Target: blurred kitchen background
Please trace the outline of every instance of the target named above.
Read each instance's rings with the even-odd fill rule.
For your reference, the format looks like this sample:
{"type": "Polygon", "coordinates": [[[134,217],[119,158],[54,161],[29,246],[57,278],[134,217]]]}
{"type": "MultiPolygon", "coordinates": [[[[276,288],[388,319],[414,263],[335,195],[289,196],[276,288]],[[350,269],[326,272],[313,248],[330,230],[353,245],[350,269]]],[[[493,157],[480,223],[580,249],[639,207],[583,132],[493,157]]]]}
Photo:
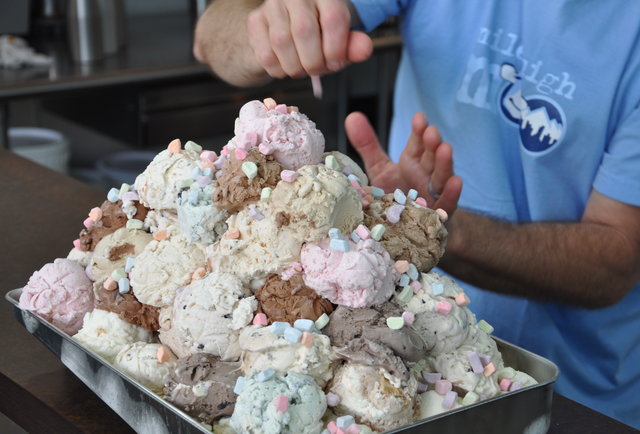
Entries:
{"type": "Polygon", "coordinates": [[[386,139],[390,119],[393,84],[401,48],[396,20],[390,20],[373,34],[375,51],[373,57],[365,63],[351,66],[342,72],[323,77],[323,100],[313,98],[310,80],[278,80],[265,87],[242,89],[227,85],[213,76],[206,67],[197,63],[192,54],[192,33],[198,16],[207,5],[205,0],[0,0],[0,146],[103,189],[133,181],[155,154],[175,138],[195,141],[205,148],[218,151],[233,135],[234,120],[243,103],[252,99],[274,98],[279,102],[297,106],[313,120],[325,135],[328,149],[352,154],[344,135],[342,122],[347,113],[356,109],[366,112],[382,138],[386,139]]]}

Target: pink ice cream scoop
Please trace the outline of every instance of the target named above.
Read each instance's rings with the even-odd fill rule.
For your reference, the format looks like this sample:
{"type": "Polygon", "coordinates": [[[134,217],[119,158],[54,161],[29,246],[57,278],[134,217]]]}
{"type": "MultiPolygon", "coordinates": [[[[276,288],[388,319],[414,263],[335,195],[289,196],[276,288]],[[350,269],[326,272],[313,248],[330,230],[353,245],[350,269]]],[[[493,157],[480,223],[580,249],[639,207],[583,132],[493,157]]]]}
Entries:
{"type": "MultiPolygon", "coordinates": [[[[329,240],[324,240],[317,244],[309,244],[303,247],[301,254],[301,262],[303,269],[303,277],[305,284],[333,303],[350,307],[358,308],[375,306],[384,303],[393,293],[398,274],[389,255],[379,242],[372,239],[367,239],[356,244],[348,240],[348,250],[332,247],[329,240]]],[[[342,240],[342,245],[346,247],[347,240],[342,240]]]]}
{"type": "Polygon", "coordinates": [[[92,287],[92,283],[86,275],[84,269],[77,262],[67,259],[57,259],[52,263],[47,264],[33,274],[24,288],[19,301],[21,308],[32,311],[70,335],[74,335],[81,328],[85,313],[92,311],[94,307],[94,297],[92,287]]]}
{"type": "Polygon", "coordinates": [[[261,101],[250,101],[243,106],[236,121],[234,142],[236,146],[248,147],[257,146],[263,154],[272,154],[277,161],[289,170],[296,170],[305,165],[321,163],[323,157],[325,142],[324,136],[316,127],[315,123],[305,115],[297,111],[289,110],[283,105],[279,105],[274,108],[269,109],[261,101]]]}

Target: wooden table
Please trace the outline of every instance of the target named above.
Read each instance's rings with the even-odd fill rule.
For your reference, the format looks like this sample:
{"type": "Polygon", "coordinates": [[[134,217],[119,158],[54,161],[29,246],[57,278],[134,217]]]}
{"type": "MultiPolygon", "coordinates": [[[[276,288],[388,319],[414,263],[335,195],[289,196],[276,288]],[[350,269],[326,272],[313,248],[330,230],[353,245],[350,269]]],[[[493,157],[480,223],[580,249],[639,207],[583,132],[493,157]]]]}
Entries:
{"type": "MultiPolygon", "coordinates": [[[[7,291],[24,285],[33,271],[57,257],[65,257],[72,246],[72,240],[76,238],[89,209],[100,204],[105,198],[104,193],[61,174],[56,173],[0,149],[0,263],[2,267],[0,274],[0,291],[3,296],[7,291]]],[[[10,304],[3,299],[0,303],[0,340],[2,347],[0,354],[0,411],[30,432],[47,433],[124,433],[133,432],[131,428],[78,379],[51,353],[14,320],[10,304]]],[[[616,434],[636,431],[610,418],[555,393],[550,433],[599,433],[616,434]]]]}

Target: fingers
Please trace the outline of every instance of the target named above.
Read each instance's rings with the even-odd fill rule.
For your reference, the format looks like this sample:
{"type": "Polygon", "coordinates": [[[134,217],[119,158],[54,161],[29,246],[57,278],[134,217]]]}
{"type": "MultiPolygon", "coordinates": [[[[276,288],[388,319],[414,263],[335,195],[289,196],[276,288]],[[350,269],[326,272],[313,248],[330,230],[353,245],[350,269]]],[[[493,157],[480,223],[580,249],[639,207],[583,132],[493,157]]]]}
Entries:
{"type": "Polygon", "coordinates": [[[443,188],[441,195],[435,203],[431,207],[435,209],[441,208],[446,211],[449,216],[451,216],[457,208],[458,201],[460,197],[463,185],[462,180],[459,176],[451,176],[446,182],[443,188]]]}
{"type": "Polygon", "coordinates": [[[351,31],[349,34],[349,38],[347,52],[347,60],[352,63],[358,63],[367,60],[371,55],[373,51],[373,43],[370,37],[365,33],[357,31],[351,31]]]}
{"type": "Polygon", "coordinates": [[[422,137],[428,124],[426,118],[423,113],[415,113],[412,122],[412,132],[403,151],[404,156],[418,160],[420,159],[424,151],[423,141],[422,137]]]}
{"type": "Polygon", "coordinates": [[[349,63],[366,60],[372,54],[372,41],[364,32],[350,32],[350,12],[344,0],[266,0],[261,6],[250,13],[247,22],[247,30],[251,47],[258,62],[269,75],[278,78],[287,76],[296,77],[311,75],[320,75],[341,69],[349,63]]]}
{"type": "Polygon", "coordinates": [[[435,153],[434,163],[434,167],[432,175],[430,188],[437,193],[441,194],[448,179],[453,176],[453,163],[451,146],[447,142],[442,142],[438,147],[435,153]]]}
{"type": "Polygon", "coordinates": [[[391,161],[380,145],[374,130],[365,115],[359,112],[355,112],[348,115],[345,121],[345,129],[350,142],[362,158],[367,173],[371,179],[375,179],[391,164],[391,161]]]}
{"type": "Polygon", "coordinates": [[[317,4],[320,25],[322,30],[322,50],[326,63],[326,67],[331,71],[336,71],[343,68],[347,62],[347,48],[349,41],[350,13],[342,0],[319,0],[317,4]]]}

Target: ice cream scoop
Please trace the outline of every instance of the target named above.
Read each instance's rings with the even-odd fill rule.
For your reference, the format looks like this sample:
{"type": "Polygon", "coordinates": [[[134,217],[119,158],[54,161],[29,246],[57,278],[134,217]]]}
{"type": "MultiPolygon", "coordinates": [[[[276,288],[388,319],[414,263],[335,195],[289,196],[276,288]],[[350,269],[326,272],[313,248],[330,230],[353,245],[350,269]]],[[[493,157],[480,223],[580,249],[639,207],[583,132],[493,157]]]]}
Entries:
{"type": "Polygon", "coordinates": [[[268,369],[272,369],[280,373],[295,372],[311,376],[319,386],[323,387],[332,377],[334,364],[337,358],[332,348],[329,337],[316,333],[308,333],[308,338],[304,342],[300,340],[293,342],[281,334],[274,333],[274,326],[265,327],[255,326],[249,326],[242,330],[239,337],[239,342],[242,353],[242,370],[245,375],[250,375],[268,369]]]}
{"type": "Polygon", "coordinates": [[[360,338],[385,345],[393,350],[395,354],[410,362],[415,362],[427,356],[427,350],[424,340],[412,326],[406,325],[399,329],[391,329],[387,324],[387,318],[402,316],[402,309],[392,303],[387,302],[376,308],[352,308],[344,306],[338,306],[330,316],[330,320],[327,326],[323,329],[323,333],[330,337],[333,345],[337,347],[345,346],[355,339],[360,338]]]}
{"type": "Polygon", "coordinates": [[[172,304],[177,289],[190,283],[195,270],[205,265],[205,252],[203,246],[197,243],[189,243],[185,236],[181,234],[174,234],[169,238],[162,240],[152,240],[136,258],[134,266],[129,276],[134,294],[142,303],[158,307],[167,306],[172,304]]]}
{"type": "Polygon", "coordinates": [[[331,302],[321,297],[314,291],[305,285],[301,275],[295,274],[287,280],[282,279],[280,275],[274,274],[269,277],[265,283],[255,294],[259,304],[258,312],[266,314],[269,322],[280,321],[288,322],[292,324],[298,319],[303,318],[310,319],[314,321],[324,313],[330,314],[333,310],[333,306],[331,302]]]}
{"type": "Polygon", "coordinates": [[[334,377],[329,387],[328,391],[339,398],[339,402],[333,409],[337,415],[353,415],[358,423],[366,424],[378,431],[386,431],[398,428],[413,421],[416,394],[417,390],[417,382],[412,376],[405,382],[391,375],[382,368],[352,363],[347,363],[336,370],[334,377]]]}
{"type": "Polygon", "coordinates": [[[203,352],[218,356],[227,361],[237,360],[240,355],[238,340],[239,331],[251,322],[257,303],[255,299],[236,277],[228,273],[214,272],[179,290],[174,300],[172,309],[165,311],[167,316],[161,315],[160,341],[169,347],[180,357],[203,352]]]}
{"type": "Polygon", "coordinates": [[[236,147],[249,136],[251,144],[260,147],[261,152],[272,155],[285,169],[296,170],[305,165],[316,164],[321,161],[325,143],[324,137],[314,124],[306,115],[294,110],[290,110],[284,105],[278,106],[274,104],[268,107],[260,101],[250,101],[243,106],[235,123],[235,136],[231,142],[232,146],[236,147]]]}
{"type": "Polygon", "coordinates": [[[238,432],[246,433],[319,434],[323,425],[321,419],[327,407],[326,400],[324,393],[311,377],[293,372],[278,374],[265,375],[260,373],[242,378],[235,388],[239,393],[230,423],[231,427],[238,432]]]}
{"type": "Polygon", "coordinates": [[[156,393],[161,393],[166,380],[175,367],[177,359],[173,353],[167,348],[159,344],[155,343],[136,342],[125,346],[119,351],[114,360],[114,365],[135,380],[156,393]]]}
{"type": "Polygon", "coordinates": [[[73,335],[81,328],[84,315],[93,310],[94,298],[92,288],[92,283],[86,275],[84,269],[77,263],[68,259],[57,259],[52,263],[46,264],[40,270],[33,273],[28,282],[22,290],[19,302],[21,308],[32,311],[69,335],[73,335]]]}
{"type": "Polygon", "coordinates": [[[111,275],[114,270],[124,268],[127,258],[132,258],[136,257],[142,253],[148,243],[152,241],[152,236],[143,230],[133,229],[128,229],[125,227],[117,230],[111,234],[106,236],[97,244],[92,257],[90,268],[91,276],[94,281],[101,282],[111,275]]]}
{"type": "Polygon", "coordinates": [[[381,224],[385,226],[385,231],[380,241],[394,261],[405,260],[415,265],[419,271],[426,272],[432,269],[437,263],[444,253],[447,239],[447,231],[438,213],[434,210],[417,205],[414,201],[407,198],[404,205],[396,202],[393,194],[386,194],[379,200],[375,200],[368,206],[364,208],[364,223],[368,228],[372,228],[376,225],[381,224]],[[388,211],[393,207],[397,210],[402,210],[396,223],[389,220],[388,211]]]}
{"type": "Polygon", "coordinates": [[[344,174],[323,165],[311,165],[300,168],[296,173],[295,179],[289,182],[283,180],[279,182],[273,191],[268,202],[272,213],[276,215],[280,223],[289,227],[301,242],[317,242],[325,238],[331,228],[338,228],[345,234],[350,234],[363,219],[362,207],[360,197],[344,174]]]}
{"type": "Polygon", "coordinates": [[[143,328],[124,321],[116,313],[104,311],[99,309],[96,309],[84,315],[82,328],[72,338],[112,363],[118,353],[127,345],[137,342],[150,342],[154,341],[153,334],[147,331],[143,328]]]}
{"type": "Polygon", "coordinates": [[[109,289],[104,286],[102,282],[96,282],[94,286],[95,304],[96,308],[112,312],[118,314],[121,319],[127,322],[144,328],[150,332],[157,331],[159,327],[158,314],[158,309],[159,308],[141,303],[139,301],[132,292],[124,293],[119,292],[118,288],[114,285],[113,289],[109,289]]]}
{"type": "Polygon", "coordinates": [[[202,422],[210,424],[222,417],[231,416],[234,410],[236,395],[233,390],[237,379],[241,374],[239,363],[222,361],[216,356],[205,353],[198,353],[179,359],[164,387],[164,395],[167,400],[202,422]]]}
{"type": "Polygon", "coordinates": [[[273,189],[280,180],[280,175],[283,168],[281,164],[276,161],[273,156],[260,153],[257,148],[252,148],[240,160],[233,151],[226,157],[216,181],[217,185],[213,194],[213,199],[217,207],[226,210],[230,213],[237,212],[250,204],[260,200],[263,189],[273,189]],[[245,173],[246,164],[253,164],[256,168],[255,176],[249,177],[245,173]]]}
{"type": "Polygon", "coordinates": [[[101,205],[97,214],[100,218],[95,221],[92,221],[91,226],[82,230],[79,237],[80,241],[80,250],[85,251],[93,251],[98,242],[106,236],[125,226],[129,218],[144,220],[148,211],[143,205],[136,201],[134,203],[134,210],[131,214],[131,218],[123,211],[123,202],[120,200],[113,202],[106,200],[101,205]]]}
{"type": "Polygon", "coordinates": [[[193,171],[201,167],[198,151],[182,149],[178,147],[177,153],[167,149],[158,153],[147,167],[135,180],[135,187],[141,203],[150,208],[158,210],[165,209],[176,209],[178,195],[185,180],[193,181],[193,171]]]}
{"type": "Polygon", "coordinates": [[[300,258],[303,270],[303,277],[305,284],[333,303],[357,308],[375,306],[382,304],[389,299],[394,290],[398,274],[388,254],[381,244],[371,238],[355,243],[343,239],[342,249],[332,247],[333,240],[326,239],[316,244],[308,244],[303,247],[300,258]]]}

